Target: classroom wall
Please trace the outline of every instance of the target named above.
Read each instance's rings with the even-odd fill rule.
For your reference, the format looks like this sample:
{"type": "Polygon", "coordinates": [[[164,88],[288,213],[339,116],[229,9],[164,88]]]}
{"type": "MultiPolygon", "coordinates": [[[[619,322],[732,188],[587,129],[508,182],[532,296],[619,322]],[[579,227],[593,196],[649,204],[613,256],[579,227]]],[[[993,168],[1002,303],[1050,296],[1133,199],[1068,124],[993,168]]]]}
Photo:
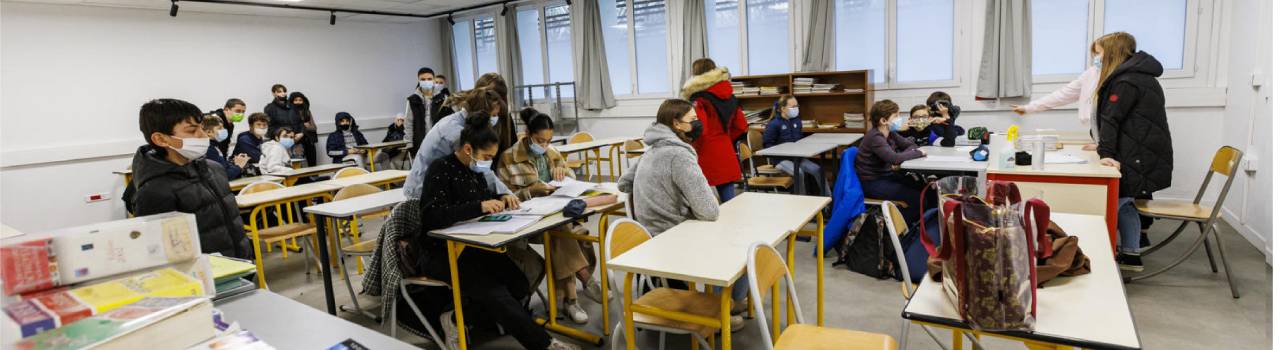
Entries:
{"type": "MultiPolygon", "coordinates": [[[[1243,149],[1248,139],[1240,135],[1264,135],[1271,129],[1269,105],[1265,98],[1270,96],[1270,62],[1263,71],[1262,61],[1270,58],[1270,11],[1256,11],[1264,1],[1205,1],[1200,11],[1196,31],[1192,33],[1196,47],[1186,64],[1198,68],[1188,76],[1161,78],[1166,95],[1168,119],[1174,141],[1175,167],[1172,187],[1156,193],[1156,197],[1189,200],[1194,197],[1216,148],[1229,143],[1243,149]],[[1249,73],[1257,69],[1267,81],[1264,92],[1250,93],[1249,73]],[[1251,119],[1256,125],[1248,126],[1251,119]]],[[[950,94],[965,109],[958,124],[967,127],[981,126],[1001,129],[1017,122],[1025,131],[1045,128],[1085,132],[1089,128],[1077,122],[1075,104],[1026,117],[1018,117],[1011,112],[1011,104],[1025,104],[1028,99],[975,102],[974,94],[982,44],[981,34],[985,11],[985,2],[958,0],[956,4],[958,30],[956,50],[957,82],[949,86],[926,88],[900,88],[876,87],[875,99],[892,99],[905,108],[924,101],[931,91],[942,90],[950,94]]],[[[1270,259],[1270,169],[1268,162],[1260,162],[1260,170],[1248,181],[1243,174],[1231,194],[1226,216],[1238,218],[1228,221],[1270,259]]],[[[599,137],[631,136],[649,125],[663,98],[620,97],[617,108],[600,111],[580,111],[582,129],[599,137]]],[[[1270,159],[1270,139],[1258,136],[1253,142],[1259,159],[1270,159]]],[[[1033,97],[1046,95],[1067,83],[1061,82],[1036,82],[1033,97]]]]}
{"type": "MultiPolygon", "coordinates": [[[[174,19],[163,10],[0,2],[0,74],[4,75],[0,107],[0,221],[23,231],[35,231],[124,218],[122,178],[110,172],[127,168],[137,147],[144,142],[137,128],[137,108],[149,99],[164,97],[185,99],[206,111],[220,108],[228,97],[244,98],[250,111],[259,111],[270,100],[270,84],[280,82],[309,96],[322,133],[333,131],[333,114],[344,110],[354,115],[369,139],[379,141],[395,115],[404,111],[404,100],[416,81],[417,67],[440,65],[438,26],[432,21],[403,24],[344,20],[332,27],[323,19],[214,14],[184,10],[174,19]],[[105,193],[110,200],[86,204],[86,194],[105,193]]],[[[329,160],[323,154],[324,133],[318,145],[321,163],[329,160]]],[[[246,121],[236,125],[236,133],[247,130],[246,121]]]]}

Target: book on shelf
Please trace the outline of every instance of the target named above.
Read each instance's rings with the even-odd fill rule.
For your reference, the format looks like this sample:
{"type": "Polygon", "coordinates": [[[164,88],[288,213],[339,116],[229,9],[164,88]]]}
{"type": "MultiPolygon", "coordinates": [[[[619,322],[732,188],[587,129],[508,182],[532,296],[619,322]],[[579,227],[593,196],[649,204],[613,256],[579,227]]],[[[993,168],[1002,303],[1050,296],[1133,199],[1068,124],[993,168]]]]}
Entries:
{"type": "Polygon", "coordinates": [[[212,314],[212,305],[207,298],[199,297],[177,298],[153,298],[149,297],[101,314],[79,320],[71,324],[18,341],[12,348],[23,350],[64,350],[89,348],[110,350],[115,349],[183,349],[207,340],[216,335],[212,314]]]}
{"type": "Polygon", "coordinates": [[[0,282],[5,295],[33,292],[110,276],[122,273],[195,259],[202,252],[195,218],[192,214],[172,212],[168,213],[61,229],[42,234],[30,234],[19,237],[20,242],[5,242],[0,248],[0,282]]]}

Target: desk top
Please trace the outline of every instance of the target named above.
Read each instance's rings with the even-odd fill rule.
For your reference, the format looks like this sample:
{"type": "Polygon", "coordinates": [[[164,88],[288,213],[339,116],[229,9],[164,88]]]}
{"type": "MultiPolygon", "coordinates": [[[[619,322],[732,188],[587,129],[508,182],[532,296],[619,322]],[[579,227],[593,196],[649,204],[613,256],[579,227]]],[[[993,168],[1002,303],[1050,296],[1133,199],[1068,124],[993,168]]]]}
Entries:
{"type": "Polygon", "coordinates": [[[389,148],[403,146],[408,145],[409,142],[406,140],[401,140],[397,141],[393,141],[377,143],[373,143],[364,145],[359,145],[355,147],[358,149],[374,149],[389,148]]]}
{"type": "Polygon", "coordinates": [[[349,338],[371,349],[417,349],[414,345],[402,342],[378,332],[325,313],[278,294],[264,290],[258,290],[240,297],[236,297],[219,303],[215,306],[222,311],[227,320],[238,322],[244,328],[274,347],[281,349],[327,349],[349,338]]]}
{"type": "Polygon", "coordinates": [[[278,183],[285,180],[281,177],[265,175],[251,177],[241,178],[230,181],[229,184],[233,192],[254,183],[261,182],[273,182],[278,183]]]}
{"type": "Polygon", "coordinates": [[[391,207],[406,200],[405,196],[402,189],[395,189],[366,195],[309,206],[304,208],[304,212],[319,215],[331,217],[348,217],[386,209],[391,207]]]}
{"type": "Polygon", "coordinates": [[[785,231],[784,234],[799,230],[809,223],[814,216],[831,202],[831,197],[746,192],[738,195],[721,206],[718,221],[738,226],[766,227],[785,231]]]}
{"type": "Polygon", "coordinates": [[[112,171],[113,174],[122,175],[132,175],[132,170],[130,169],[124,169],[126,170],[122,170],[112,171]]]}
{"type": "Polygon", "coordinates": [[[266,175],[286,177],[302,177],[309,176],[331,172],[333,172],[342,168],[355,166],[348,163],[338,163],[336,164],[323,164],[312,167],[293,169],[276,173],[270,173],[266,175]]]}
{"type": "MultiPolygon", "coordinates": [[[[581,217],[565,217],[562,212],[557,212],[544,217],[537,222],[515,233],[493,233],[485,235],[451,234],[442,234],[435,231],[429,232],[429,236],[447,240],[456,241],[479,246],[494,248],[504,246],[513,241],[535,235],[570,222],[582,217],[588,217],[595,214],[620,208],[625,205],[626,193],[618,193],[618,201],[614,203],[588,208],[581,217]]],[[[606,187],[606,192],[617,192],[606,187]]]]}
{"type": "Polygon", "coordinates": [[[757,151],[754,155],[763,156],[798,157],[809,158],[815,157],[836,148],[838,144],[811,142],[807,143],[797,142],[789,142],[780,144],[757,151]]]}
{"type": "Polygon", "coordinates": [[[1000,169],[994,161],[990,163],[987,170],[988,174],[1015,175],[1050,176],[1090,177],[1109,178],[1120,178],[1120,173],[1118,169],[1101,165],[1097,153],[1093,151],[1083,151],[1081,145],[1066,145],[1060,152],[1074,155],[1086,160],[1086,164],[1045,164],[1043,170],[1035,170],[1030,166],[1016,166],[1010,169],[1000,169]]]}
{"type": "Polygon", "coordinates": [[[864,135],[860,133],[815,133],[796,141],[803,143],[826,143],[842,145],[850,145],[852,144],[864,135]]]}
{"type": "Polygon", "coordinates": [[[919,147],[926,152],[926,157],[909,160],[901,164],[899,168],[910,170],[950,171],[965,172],[979,172],[988,168],[987,162],[983,161],[973,161],[968,153],[976,147],[972,146],[942,147],[936,146],[919,147]],[[954,160],[953,157],[963,157],[966,159],[962,161],[954,160]]]}
{"type": "Polygon", "coordinates": [[[339,190],[341,187],[329,184],[317,182],[271,190],[235,196],[239,209],[245,209],[252,208],[259,205],[289,199],[315,196],[320,194],[339,190]]]}
{"type": "MultiPolygon", "coordinates": [[[[1051,218],[1070,235],[1079,236],[1079,248],[1091,259],[1091,273],[1073,277],[1062,277],[1052,280],[1043,288],[1038,290],[1036,330],[1032,332],[995,332],[1001,334],[1087,348],[1103,348],[1136,349],[1141,347],[1117,265],[1112,261],[1109,235],[1103,216],[1053,213],[1051,218]]],[[[958,314],[939,284],[925,277],[903,312],[903,318],[963,327],[958,314]]]]}
{"type": "Polygon", "coordinates": [[[612,138],[606,138],[580,143],[574,143],[563,145],[554,145],[553,148],[562,153],[572,153],[580,151],[625,143],[627,141],[642,139],[639,137],[614,137],[612,138]]]}
{"type": "Polygon", "coordinates": [[[403,181],[408,175],[410,171],[402,170],[381,170],[366,174],[356,175],[335,179],[328,180],[320,182],[321,183],[339,187],[343,187],[355,184],[374,184],[386,182],[392,182],[403,181]]]}

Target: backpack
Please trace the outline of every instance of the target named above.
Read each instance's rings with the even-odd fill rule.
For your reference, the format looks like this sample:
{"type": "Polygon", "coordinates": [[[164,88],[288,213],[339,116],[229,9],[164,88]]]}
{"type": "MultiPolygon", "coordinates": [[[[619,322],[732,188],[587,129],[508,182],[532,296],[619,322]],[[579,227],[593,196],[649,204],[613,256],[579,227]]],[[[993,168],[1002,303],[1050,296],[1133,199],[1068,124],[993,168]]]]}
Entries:
{"type": "Polygon", "coordinates": [[[878,279],[886,279],[891,277],[898,280],[902,279],[897,264],[897,258],[887,229],[879,207],[870,206],[855,219],[848,234],[841,241],[837,247],[838,259],[832,266],[844,265],[850,270],[878,279]]]}

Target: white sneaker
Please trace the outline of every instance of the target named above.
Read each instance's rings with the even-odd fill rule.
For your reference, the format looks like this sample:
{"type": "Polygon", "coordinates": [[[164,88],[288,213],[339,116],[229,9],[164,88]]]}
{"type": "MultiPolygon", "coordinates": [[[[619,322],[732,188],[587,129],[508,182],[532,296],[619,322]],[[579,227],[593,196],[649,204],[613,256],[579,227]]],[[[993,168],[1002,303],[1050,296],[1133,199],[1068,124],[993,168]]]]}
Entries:
{"type": "Polygon", "coordinates": [[[552,338],[552,342],[547,348],[547,350],[580,350],[579,346],[573,344],[567,343],[555,338],[552,338]]]}
{"type": "Polygon", "coordinates": [[[454,316],[454,311],[448,311],[440,315],[440,322],[444,335],[443,341],[448,350],[455,350],[459,349],[460,338],[457,329],[454,316]]]}
{"type": "Polygon", "coordinates": [[[593,280],[588,282],[584,284],[583,291],[583,295],[588,299],[598,304],[603,305],[603,301],[602,294],[603,296],[602,286],[599,281],[593,280]]]}
{"type": "Polygon", "coordinates": [[[737,332],[745,328],[745,321],[742,315],[736,315],[731,317],[730,324],[731,332],[737,332]]]}
{"type": "Polygon", "coordinates": [[[579,324],[586,324],[589,318],[588,314],[578,304],[576,300],[565,302],[563,308],[564,313],[568,315],[573,322],[579,324]]]}

